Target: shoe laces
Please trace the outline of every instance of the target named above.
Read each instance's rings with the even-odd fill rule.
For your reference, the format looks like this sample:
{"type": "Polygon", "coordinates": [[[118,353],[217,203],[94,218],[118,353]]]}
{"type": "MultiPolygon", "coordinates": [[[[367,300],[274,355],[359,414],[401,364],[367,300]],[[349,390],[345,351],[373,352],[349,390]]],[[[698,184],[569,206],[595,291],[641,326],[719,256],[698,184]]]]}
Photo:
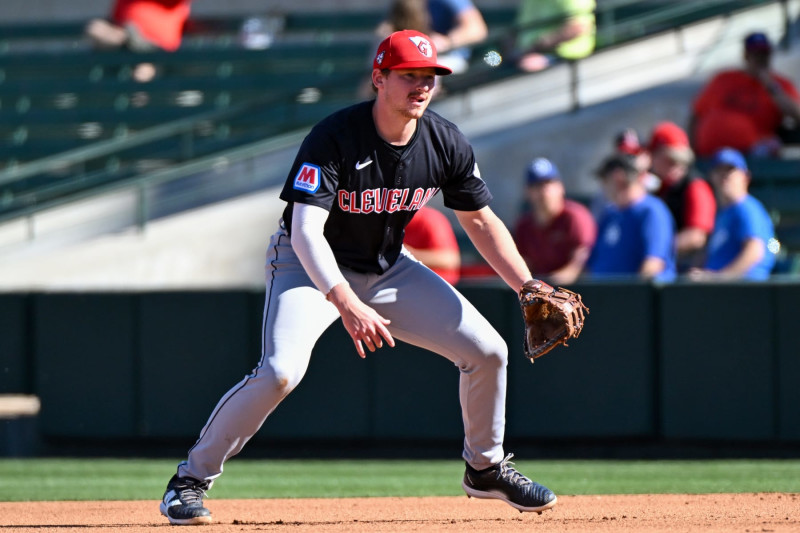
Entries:
{"type": "Polygon", "coordinates": [[[209,485],[208,481],[200,482],[196,482],[192,480],[184,479],[174,485],[174,489],[183,503],[187,505],[198,503],[202,503],[202,500],[209,485]]]}
{"type": "Polygon", "coordinates": [[[498,479],[503,479],[511,483],[518,485],[527,485],[532,483],[532,481],[512,467],[514,463],[510,461],[514,456],[513,453],[509,453],[498,465],[497,475],[498,479]]]}

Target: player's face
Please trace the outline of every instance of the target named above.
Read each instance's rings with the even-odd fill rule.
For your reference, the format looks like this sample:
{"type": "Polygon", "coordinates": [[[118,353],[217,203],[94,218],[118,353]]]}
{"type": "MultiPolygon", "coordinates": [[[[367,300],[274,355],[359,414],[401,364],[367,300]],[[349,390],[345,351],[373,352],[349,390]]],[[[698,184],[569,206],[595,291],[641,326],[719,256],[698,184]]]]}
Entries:
{"type": "Polygon", "coordinates": [[[390,71],[387,76],[383,76],[383,93],[380,95],[392,109],[408,119],[417,119],[421,117],[431,100],[435,88],[436,74],[433,68],[422,68],[420,69],[399,69],[390,71]]]}

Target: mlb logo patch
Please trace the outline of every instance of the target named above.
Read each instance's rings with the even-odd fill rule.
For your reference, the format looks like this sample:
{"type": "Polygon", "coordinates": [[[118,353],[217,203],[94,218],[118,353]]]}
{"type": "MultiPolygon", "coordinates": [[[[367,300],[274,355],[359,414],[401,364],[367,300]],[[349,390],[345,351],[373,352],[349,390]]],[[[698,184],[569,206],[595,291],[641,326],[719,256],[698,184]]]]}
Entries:
{"type": "Polygon", "coordinates": [[[293,188],[310,193],[314,193],[320,188],[320,175],[321,171],[319,166],[306,163],[304,163],[299,170],[294,179],[293,188]]]}

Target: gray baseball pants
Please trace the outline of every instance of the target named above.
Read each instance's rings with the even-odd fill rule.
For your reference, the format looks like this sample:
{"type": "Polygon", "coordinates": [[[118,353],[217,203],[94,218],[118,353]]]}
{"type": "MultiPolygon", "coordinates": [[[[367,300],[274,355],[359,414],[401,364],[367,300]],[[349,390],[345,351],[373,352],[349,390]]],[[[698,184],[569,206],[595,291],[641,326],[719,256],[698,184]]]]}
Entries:
{"type": "MultiPolygon", "coordinates": [[[[453,287],[409,255],[403,254],[389,270],[380,275],[343,270],[344,275],[357,295],[391,323],[387,326],[394,338],[438,353],[453,362],[460,371],[459,391],[465,435],[463,457],[473,468],[482,469],[500,462],[504,458],[503,446],[505,415],[507,347],[503,339],[482,315],[453,287]]],[[[290,238],[283,228],[272,236],[267,254],[266,275],[266,295],[263,322],[262,356],[255,369],[221,398],[184,462],[178,468],[178,476],[212,481],[222,473],[225,461],[239,453],[282,400],[299,384],[307,369],[313,347],[321,335],[339,316],[338,311],[312,283],[291,247],[290,238]]],[[[392,350],[384,344],[383,350],[392,350]]]]}

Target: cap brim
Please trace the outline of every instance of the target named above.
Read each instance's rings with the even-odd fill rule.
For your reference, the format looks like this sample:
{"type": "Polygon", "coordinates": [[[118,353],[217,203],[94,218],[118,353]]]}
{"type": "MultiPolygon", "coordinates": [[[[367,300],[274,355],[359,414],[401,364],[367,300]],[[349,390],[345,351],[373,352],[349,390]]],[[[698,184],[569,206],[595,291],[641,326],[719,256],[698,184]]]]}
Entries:
{"type": "Polygon", "coordinates": [[[393,65],[389,70],[422,68],[434,68],[438,75],[448,75],[453,73],[452,69],[443,65],[421,61],[412,61],[393,65]]]}

